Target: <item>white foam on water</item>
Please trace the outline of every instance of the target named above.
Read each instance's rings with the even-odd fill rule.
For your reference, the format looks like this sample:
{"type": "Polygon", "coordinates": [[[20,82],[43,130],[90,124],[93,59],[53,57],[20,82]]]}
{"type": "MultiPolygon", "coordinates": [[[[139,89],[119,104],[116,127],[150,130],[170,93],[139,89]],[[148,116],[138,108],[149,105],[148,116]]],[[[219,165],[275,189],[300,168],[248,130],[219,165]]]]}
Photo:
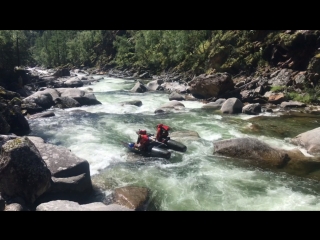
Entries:
{"type": "MultiPolygon", "coordinates": [[[[134,85],[136,81],[110,78],[103,76],[105,78],[96,83],[85,87],[90,87],[97,98],[103,104],[70,109],[51,109],[57,116],[45,119],[29,120],[33,132],[38,132],[51,142],[67,147],[73,153],[89,162],[91,175],[99,176],[100,172],[110,170],[105,177],[113,179],[120,186],[135,185],[148,187],[152,193],[152,200],[156,202],[159,210],[199,210],[203,211],[222,210],[240,211],[245,210],[320,210],[319,194],[315,189],[315,184],[303,179],[256,168],[239,167],[233,163],[231,158],[213,155],[213,141],[232,138],[253,137],[249,134],[245,134],[240,131],[239,118],[248,119],[252,117],[244,114],[225,116],[200,110],[202,103],[191,101],[180,101],[187,107],[170,114],[155,114],[154,111],[163,104],[169,102],[168,94],[161,92],[133,93],[129,91],[134,85]],[[168,160],[158,159],[129,163],[126,149],[118,142],[123,141],[136,141],[137,136],[135,132],[138,128],[145,129],[149,132],[155,132],[155,125],[160,122],[169,125],[176,131],[196,131],[201,138],[181,138],[181,142],[187,146],[187,151],[183,153],[172,152],[172,159],[168,160]],[[142,100],[142,107],[132,105],[120,105],[121,101],[142,100]],[[79,109],[83,110],[93,114],[75,116],[66,114],[79,109]],[[237,119],[237,121],[224,121],[232,118],[237,119]]],[[[289,149],[298,148],[306,154],[303,150],[282,139],[259,135],[254,137],[274,147],[289,149]]]]}

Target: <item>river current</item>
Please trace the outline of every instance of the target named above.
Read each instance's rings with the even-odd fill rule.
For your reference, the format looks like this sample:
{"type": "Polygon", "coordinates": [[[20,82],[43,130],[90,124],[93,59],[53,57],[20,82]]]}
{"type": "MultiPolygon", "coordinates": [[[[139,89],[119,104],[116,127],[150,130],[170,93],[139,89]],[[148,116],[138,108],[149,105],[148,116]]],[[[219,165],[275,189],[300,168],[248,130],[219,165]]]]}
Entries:
{"type": "Polygon", "coordinates": [[[93,182],[99,185],[108,196],[114,188],[126,186],[137,186],[146,187],[151,190],[151,198],[154,204],[154,210],[161,211],[231,211],[260,210],[264,211],[293,210],[320,210],[320,189],[319,182],[282,173],[277,173],[253,167],[239,165],[225,157],[213,155],[213,141],[224,139],[244,137],[254,137],[272,146],[287,149],[297,148],[287,142],[287,138],[319,126],[319,118],[306,118],[300,123],[289,117],[281,118],[276,113],[262,113],[264,130],[258,134],[248,130],[253,123],[249,121],[254,117],[245,114],[225,115],[210,110],[202,109],[203,103],[196,101],[182,101],[186,108],[169,113],[156,115],[154,111],[163,104],[169,102],[168,93],[158,91],[154,92],[134,93],[129,91],[135,84],[134,80],[119,79],[106,76],[96,75],[95,79],[103,77],[99,82],[80,88],[93,92],[102,105],[65,109],[48,109],[56,114],[52,117],[29,120],[31,131],[29,135],[42,137],[46,142],[63,146],[69,149],[76,155],[88,161],[93,182]],[[136,141],[137,136],[135,132],[139,129],[145,129],[151,133],[155,133],[158,122],[169,125],[173,131],[196,131],[201,138],[197,140],[183,140],[188,150],[184,153],[173,151],[170,159],[141,159],[141,161],[131,161],[126,148],[122,146],[121,142],[136,141]],[[143,106],[122,105],[120,101],[141,100],[143,106]]]}

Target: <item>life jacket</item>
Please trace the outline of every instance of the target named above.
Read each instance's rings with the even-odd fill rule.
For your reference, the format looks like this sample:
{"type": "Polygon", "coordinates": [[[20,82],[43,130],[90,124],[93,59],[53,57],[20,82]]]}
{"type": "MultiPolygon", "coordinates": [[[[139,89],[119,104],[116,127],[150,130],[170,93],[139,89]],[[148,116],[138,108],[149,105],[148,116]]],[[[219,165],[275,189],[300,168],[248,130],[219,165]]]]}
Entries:
{"type": "Polygon", "coordinates": [[[158,141],[162,141],[162,138],[164,138],[168,137],[170,128],[169,126],[162,124],[158,124],[157,127],[157,133],[156,138],[158,141]]]}
{"type": "Polygon", "coordinates": [[[149,138],[148,135],[142,134],[141,135],[140,142],[139,142],[141,147],[140,148],[144,150],[145,150],[146,147],[149,142],[149,138]]]}
{"type": "Polygon", "coordinates": [[[157,127],[158,128],[160,128],[166,131],[169,131],[170,129],[170,127],[166,125],[162,124],[158,124],[157,127]]]}

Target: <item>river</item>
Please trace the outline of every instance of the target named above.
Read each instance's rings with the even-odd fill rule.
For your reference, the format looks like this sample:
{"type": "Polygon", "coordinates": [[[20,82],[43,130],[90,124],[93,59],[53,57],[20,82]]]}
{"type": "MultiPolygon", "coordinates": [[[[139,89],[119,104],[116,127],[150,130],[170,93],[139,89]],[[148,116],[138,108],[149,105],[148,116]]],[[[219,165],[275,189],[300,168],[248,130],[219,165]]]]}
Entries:
{"type": "Polygon", "coordinates": [[[239,211],[320,210],[320,190],[318,182],[282,173],[277,173],[253,167],[239,165],[225,157],[213,155],[213,140],[245,137],[249,136],[257,138],[272,146],[287,149],[291,149],[297,147],[288,143],[287,138],[319,126],[319,118],[307,118],[299,124],[291,117],[280,118],[278,114],[272,113],[261,114],[264,120],[264,130],[257,133],[248,130],[252,124],[250,120],[253,116],[243,114],[229,115],[223,115],[218,112],[202,109],[203,103],[196,101],[182,101],[186,108],[166,114],[155,114],[154,110],[169,101],[167,92],[157,92],[133,93],[129,90],[135,85],[135,81],[104,76],[93,76],[97,78],[104,77],[99,82],[80,88],[85,89],[90,88],[102,105],[84,106],[79,108],[61,109],[49,109],[55,113],[54,117],[34,119],[29,120],[31,131],[29,135],[41,137],[49,143],[63,146],[71,150],[77,156],[88,160],[93,183],[99,183],[106,195],[110,194],[114,188],[126,186],[137,186],[146,187],[151,190],[151,198],[154,206],[152,210],[163,211],[239,211]],[[183,131],[188,130],[195,131],[200,135],[200,140],[187,140],[183,142],[187,147],[187,151],[183,153],[173,151],[170,160],[158,159],[141,159],[141,161],[131,161],[126,149],[121,145],[121,141],[136,141],[137,136],[135,132],[139,129],[145,129],[151,133],[155,133],[157,123],[167,124],[175,131],[183,131]],[[143,106],[125,105],[121,106],[120,101],[141,100],[143,106]]]}

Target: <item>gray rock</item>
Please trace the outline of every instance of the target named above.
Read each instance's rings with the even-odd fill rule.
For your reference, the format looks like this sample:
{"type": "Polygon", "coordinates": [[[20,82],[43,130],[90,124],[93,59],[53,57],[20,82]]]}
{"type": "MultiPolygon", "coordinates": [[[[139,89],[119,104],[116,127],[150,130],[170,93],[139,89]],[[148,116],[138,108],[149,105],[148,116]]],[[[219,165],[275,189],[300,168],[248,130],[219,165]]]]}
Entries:
{"type": "Polygon", "coordinates": [[[132,101],[127,101],[121,102],[119,103],[123,106],[124,105],[134,105],[139,107],[142,106],[142,102],[139,100],[130,100],[132,101]]]}
{"type": "Polygon", "coordinates": [[[243,103],[237,98],[228,98],[223,104],[221,108],[221,112],[225,114],[232,114],[241,113],[242,111],[243,103]]]}
{"type": "Polygon", "coordinates": [[[76,202],[64,200],[55,200],[57,201],[52,201],[44,203],[41,204],[37,206],[36,211],[132,211],[132,210],[118,204],[106,205],[100,202],[97,202],[86,204],[81,205],[76,202]]]}
{"type": "Polygon", "coordinates": [[[72,198],[76,196],[80,197],[91,193],[93,189],[92,184],[90,173],[90,167],[88,161],[84,159],[78,157],[65,147],[53,145],[48,143],[45,143],[43,139],[38,137],[28,136],[29,139],[35,144],[52,175],[52,181],[51,186],[41,200],[44,199],[46,200],[49,199],[51,200],[55,198],[55,194],[59,194],[65,198],[72,198]]]}
{"type": "Polygon", "coordinates": [[[2,153],[2,157],[0,160],[0,192],[10,197],[21,196],[27,203],[33,203],[36,199],[50,188],[51,182],[51,174],[35,145],[26,137],[18,137],[4,143],[1,148],[2,153]]]}
{"type": "Polygon", "coordinates": [[[291,143],[296,145],[301,146],[305,148],[309,154],[315,154],[319,155],[320,153],[320,127],[313,129],[302,133],[291,139],[290,140],[291,143]]]}
{"type": "Polygon", "coordinates": [[[242,109],[242,113],[248,114],[251,115],[256,115],[260,113],[261,113],[261,105],[259,103],[255,103],[253,104],[249,104],[243,107],[242,109]]]}
{"type": "Polygon", "coordinates": [[[28,119],[44,118],[49,117],[55,116],[54,112],[50,111],[48,111],[46,112],[34,114],[29,116],[28,119]]]}
{"type": "Polygon", "coordinates": [[[176,92],[172,92],[169,96],[169,100],[171,101],[173,100],[182,101],[186,99],[183,97],[183,96],[176,92]]]}
{"type": "Polygon", "coordinates": [[[137,82],[133,88],[132,87],[131,92],[143,93],[147,91],[148,90],[146,86],[142,83],[139,81],[137,81],[137,82]]]}

